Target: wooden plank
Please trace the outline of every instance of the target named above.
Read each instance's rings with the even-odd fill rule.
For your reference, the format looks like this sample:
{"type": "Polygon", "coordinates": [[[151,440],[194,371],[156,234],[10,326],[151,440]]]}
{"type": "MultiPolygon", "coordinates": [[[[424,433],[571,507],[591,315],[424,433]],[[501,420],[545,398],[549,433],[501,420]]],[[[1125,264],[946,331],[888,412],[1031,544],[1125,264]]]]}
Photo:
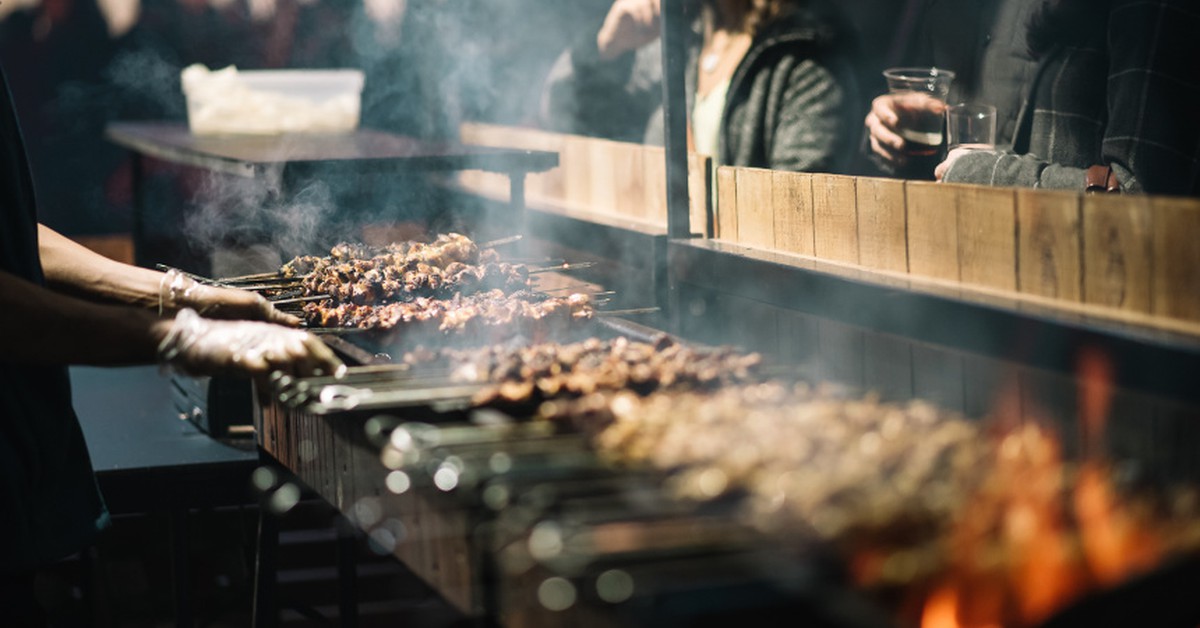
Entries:
{"type": "Polygon", "coordinates": [[[644,186],[643,186],[645,210],[644,215],[649,221],[665,225],[667,221],[666,175],[665,151],[658,147],[643,147],[642,151],[644,186]]]}
{"type": "Polygon", "coordinates": [[[716,238],[731,242],[736,242],[738,237],[736,181],[736,169],[722,165],[717,171],[717,190],[715,196],[718,205],[714,208],[715,216],[716,238]]]}
{"type": "Polygon", "coordinates": [[[1197,236],[1200,232],[1200,202],[1193,199],[1171,198],[1156,198],[1151,201],[1154,215],[1153,312],[1158,315],[1189,320],[1200,320],[1200,248],[1197,244],[1197,236]]]}
{"type": "Polygon", "coordinates": [[[864,177],[858,179],[856,191],[859,247],[859,263],[867,268],[904,273],[908,271],[907,226],[905,191],[905,181],[864,177]]]}
{"type": "Polygon", "coordinates": [[[1014,191],[1009,189],[972,186],[958,189],[958,233],[960,278],[961,282],[1015,292],[1017,286],[1016,249],[1016,216],[1014,191]]]}
{"type": "MultiPolygon", "coordinates": [[[[697,153],[689,153],[688,189],[689,193],[690,221],[690,232],[701,237],[709,238],[713,237],[712,191],[713,176],[712,172],[713,162],[711,158],[697,153]]],[[[664,205],[663,220],[666,221],[665,196],[664,191],[664,205]]],[[[665,183],[665,169],[662,177],[665,183]]]]}
{"type": "Polygon", "coordinates": [[[773,196],[775,231],[775,248],[781,251],[811,256],[814,254],[814,246],[812,174],[778,171],[773,173],[773,196]]]}
{"type": "Polygon", "coordinates": [[[1084,196],[1082,213],[1083,227],[1083,300],[1087,303],[1146,313],[1152,313],[1151,297],[1153,250],[1153,222],[1149,199],[1143,196],[1094,194],[1084,196]]]}
{"type": "Polygon", "coordinates": [[[588,139],[588,150],[591,160],[591,194],[588,207],[590,211],[608,215],[618,215],[617,199],[616,166],[619,158],[620,150],[618,143],[606,140],[594,139],[588,139]]]}
{"type": "Polygon", "coordinates": [[[911,399],[914,393],[913,382],[912,343],[895,336],[875,333],[866,333],[864,337],[864,385],[867,390],[879,394],[883,401],[905,401],[911,399]]]}
{"type": "Polygon", "coordinates": [[[906,186],[908,254],[910,274],[954,281],[960,280],[958,254],[958,229],[957,224],[958,186],[916,181],[909,181],[906,186]]]}
{"type": "Polygon", "coordinates": [[[814,175],[812,184],[814,216],[814,255],[819,258],[855,264],[859,263],[858,224],[856,205],[856,180],[852,177],[829,175],[814,175]]]}
{"type": "Polygon", "coordinates": [[[736,192],[738,235],[737,241],[742,244],[762,248],[774,248],[773,175],[769,170],[741,168],[736,171],[736,192]]]}
{"type": "Polygon", "coordinates": [[[1022,292],[1069,301],[1080,302],[1082,295],[1082,259],[1080,207],[1080,194],[1034,190],[1017,190],[1018,221],[1018,289],[1022,292]]]}
{"type": "Polygon", "coordinates": [[[560,166],[563,170],[563,182],[564,200],[567,207],[573,209],[586,209],[591,202],[592,174],[592,157],[590,147],[591,139],[578,136],[567,136],[564,140],[563,150],[560,156],[560,166]]]}
{"type": "Polygon", "coordinates": [[[646,205],[644,153],[641,145],[629,143],[614,143],[608,145],[610,157],[613,161],[615,204],[615,211],[619,215],[646,220],[650,219],[650,214],[646,205]]]}

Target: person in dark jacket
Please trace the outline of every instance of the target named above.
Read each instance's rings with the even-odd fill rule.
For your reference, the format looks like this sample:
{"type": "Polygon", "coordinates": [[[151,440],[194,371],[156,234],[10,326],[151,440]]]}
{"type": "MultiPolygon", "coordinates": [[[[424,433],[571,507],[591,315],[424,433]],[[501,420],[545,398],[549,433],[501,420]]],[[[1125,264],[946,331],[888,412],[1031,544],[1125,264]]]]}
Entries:
{"type": "Polygon", "coordinates": [[[942,181],[1081,190],[1088,184],[1131,192],[1200,196],[1200,42],[1200,7],[1192,0],[1056,0],[1045,4],[1027,26],[1028,47],[1038,60],[1037,71],[1028,86],[1012,145],[1007,151],[953,151],[938,169],[942,181]],[[1098,167],[1102,171],[1097,182],[1088,173],[1098,167]]]}
{"type": "MultiPolygon", "coordinates": [[[[987,51],[966,68],[982,88],[974,93],[976,100],[998,106],[998,149],[953,151],[936,172],[943,181],[1010,186],[1083,190],[1092,182],[1088,171],[1102,170],[1103,187],[1159,194],[1200,195],[1200,95],[1200,38],[1200,13],[1191,0],[990,0],[995,21],[980,44],[1011,48],[1023,60],[1003,59],[988,66],[987,51]]],[[[886,95],[876,99],[867,123],[875,153],[891,159],[904,145],[893,132],[895,118],[886,95]]],[[[952,27],[942,29],[952,38],[952,27]]]]}
{"type": "MultiPolygon", "coordinates": [[[[833,9],[818,0],[699,0],[702,16],[691,32],[686,90],[691,145],[696,151],[714,156],[718,164],[802,171],[845,172],[849,165],[860,119],[854,38],[833,9]]],[[[561,56],[550,73],[543,95],[542,116],[544,125],[551,130],[659,145],[663,142],[659,0],[616,0],[598,33],[591,33],[561,56]]]]}
{"type": "Polygon", "coordinates": [[[298,325],[299,320],[279,312],[255,293],[200,285],[179,273],[162,273],[122,264],[97,255],[37,222],[33,182],[21,133],[4,74],[0,70],[0,330],[0,437],[0,624],[7,626],[44,625],[45,619],[33,596],[33,575],[39,567],[84,549],[109,519],[96,485],[82,432],[72,407],[67,364],[117,365],[155,362],[193,374],[236,373],[259,376],[276,369],[297,374],[338,373],[344,368],[328,348],[306,332],[271,323],[298,325]]]}
{"type": "MultiPolygon", "coordinates": [[[[997,145],[1011,145],[1017,129],[1017,119],[1037,67],[1037,61],[1028,49],[1023,30],[1031,19],[1041,0],[926,0],[921,8],[916,35],[909,45],[902,64],[917,67],[934,67],[954,72],[955,76],[947,102],[974,102],[994,105],[997,110],[997,145]]],[[[866,120],[870,149],[877,158],[877,165],[886,174],[932,180],[934,172],[919,172],[905,163],[904,141],[895,131],[905,105],[922,103],[937,106],[932,100],[916,101],[885,94],[875,98],[866,120]]]]}

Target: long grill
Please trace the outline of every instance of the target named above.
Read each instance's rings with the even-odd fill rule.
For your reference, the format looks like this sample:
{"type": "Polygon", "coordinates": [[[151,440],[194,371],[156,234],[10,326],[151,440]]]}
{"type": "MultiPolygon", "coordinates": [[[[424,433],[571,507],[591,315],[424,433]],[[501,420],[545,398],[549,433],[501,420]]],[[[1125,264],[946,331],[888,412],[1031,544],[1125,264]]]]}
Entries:
{"type": "MultiPolygon", "coordinates": [[[[264,448],[359,524],[379,547],[400,557],[465,614],[495,618],[508,625],[720,623],[777,617],[779,612],[845,627],[928,623],[948,574],[964,569],[946,548],[984,520],[965,515],[973,508],[1001,517],[1031,516],[1035,528],[1054,512],[1085,527],[1080,534],[1064,522],[1050,533],[1084,539],[1115,524],[1143,524],[1163,541],[1159,558],[1183,548],[1185,560],[1147,576],[1172,582],[1196,571],[1188,557],[1197,545],[1194,526],[1170,527],[1132,516],[1150,504],[1170,511],[1160,520],[1181,521],[1192,515],[1190,498],[1180,492],[1174,501],[1135,501],[1127,513],[1112,487],[1129,488],[1136,483],[1112,473],[1101,451],[1087,451],[1076,483],[1050,434],[1029,425],[994,440],[979,425],[925,404],[882,404],[854,390],[821,390],[802,384],[809,372],[764,366],[753,381],[771,380],[757,389],[745,381],[720,381],[715,393],[688,393],[695,385],[653,395],[628,381],[610,390],[539,390],[534,377],[463,377],[460,365],[405,355],[412,347],[365,334],[337,334],[326,340],[357,365],[345,380],[280,378],[272,402],[262,408],[261,437],[264,448]],[[770,429],[784,407],[786,449],[809,449],[789,460],[752,449],[741,450],[729,417],[745,417],[744,427],[770,429]],[[1057,501],[1099,495],[1117,514],[1092,522],[1057,501]],[[1035,484],[1039,478],[1070,478],[1052,492],[992,494],[987,487],[1035,484]],[[689,442],[674,423],[708,412],[713,423],[689,442]],[[688,454],[656,457],[653,447],[669,439],[688,454]],[[613,428],[628,420],[657,427],[626,436],[613,428]],[[775,477],[779,486],[764,486],[764,478],[775,477]]],[[[1067,590],[1051,608],[1022,608],[1006,567],[974,573],[976,584],[1005,592],[1016,625],[1053,624],[1106,606],[1067,590]]],[[[627,337],[662,351],[662,333],[611,317],[536,340],[560,343],[627,337]]],[[[976,530],[977,551],[1002,551],[1018,558],[1028,551],[1008,536],[976,530]]],[[[1195,605],[1159,587],[1161,609],[1195,618],[1195,605]]],[[[1119,578],[1087,584],[1102,589],[1120,582],[1144,595],[1136,566],[1122,565],[1119,578]]]]}

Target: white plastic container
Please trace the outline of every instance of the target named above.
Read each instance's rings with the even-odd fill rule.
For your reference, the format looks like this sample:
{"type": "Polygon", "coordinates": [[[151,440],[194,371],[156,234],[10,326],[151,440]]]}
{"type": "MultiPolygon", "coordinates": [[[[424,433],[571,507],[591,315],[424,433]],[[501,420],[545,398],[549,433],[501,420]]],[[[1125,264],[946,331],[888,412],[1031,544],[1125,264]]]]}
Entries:
{"type": "Polygon", "coordinates": [[[340,133],[354,130],[359,123],[364,74],[358,70],[264,70],[240,71],[232,66],[212,72],[197,63],[182,71],[181,80],[187,103],[189,129],[197,135],[240,134],[269,135],[287,133],[340,133]]]}

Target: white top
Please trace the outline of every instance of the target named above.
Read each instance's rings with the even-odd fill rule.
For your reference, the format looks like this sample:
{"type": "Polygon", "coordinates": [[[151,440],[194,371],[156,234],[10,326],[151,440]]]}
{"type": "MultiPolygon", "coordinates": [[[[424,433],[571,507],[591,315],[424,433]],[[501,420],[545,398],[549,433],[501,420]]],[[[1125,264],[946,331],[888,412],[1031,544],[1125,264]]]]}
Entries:
{"type": "Polygon", "coordinates": [[[696,95],[692,113],[692,129],[696,152],[716,158],[719,154],[719,139],[721,126],[727,94],[731,81],[731,76],[718,84],[705,96],[696,95]]]}

